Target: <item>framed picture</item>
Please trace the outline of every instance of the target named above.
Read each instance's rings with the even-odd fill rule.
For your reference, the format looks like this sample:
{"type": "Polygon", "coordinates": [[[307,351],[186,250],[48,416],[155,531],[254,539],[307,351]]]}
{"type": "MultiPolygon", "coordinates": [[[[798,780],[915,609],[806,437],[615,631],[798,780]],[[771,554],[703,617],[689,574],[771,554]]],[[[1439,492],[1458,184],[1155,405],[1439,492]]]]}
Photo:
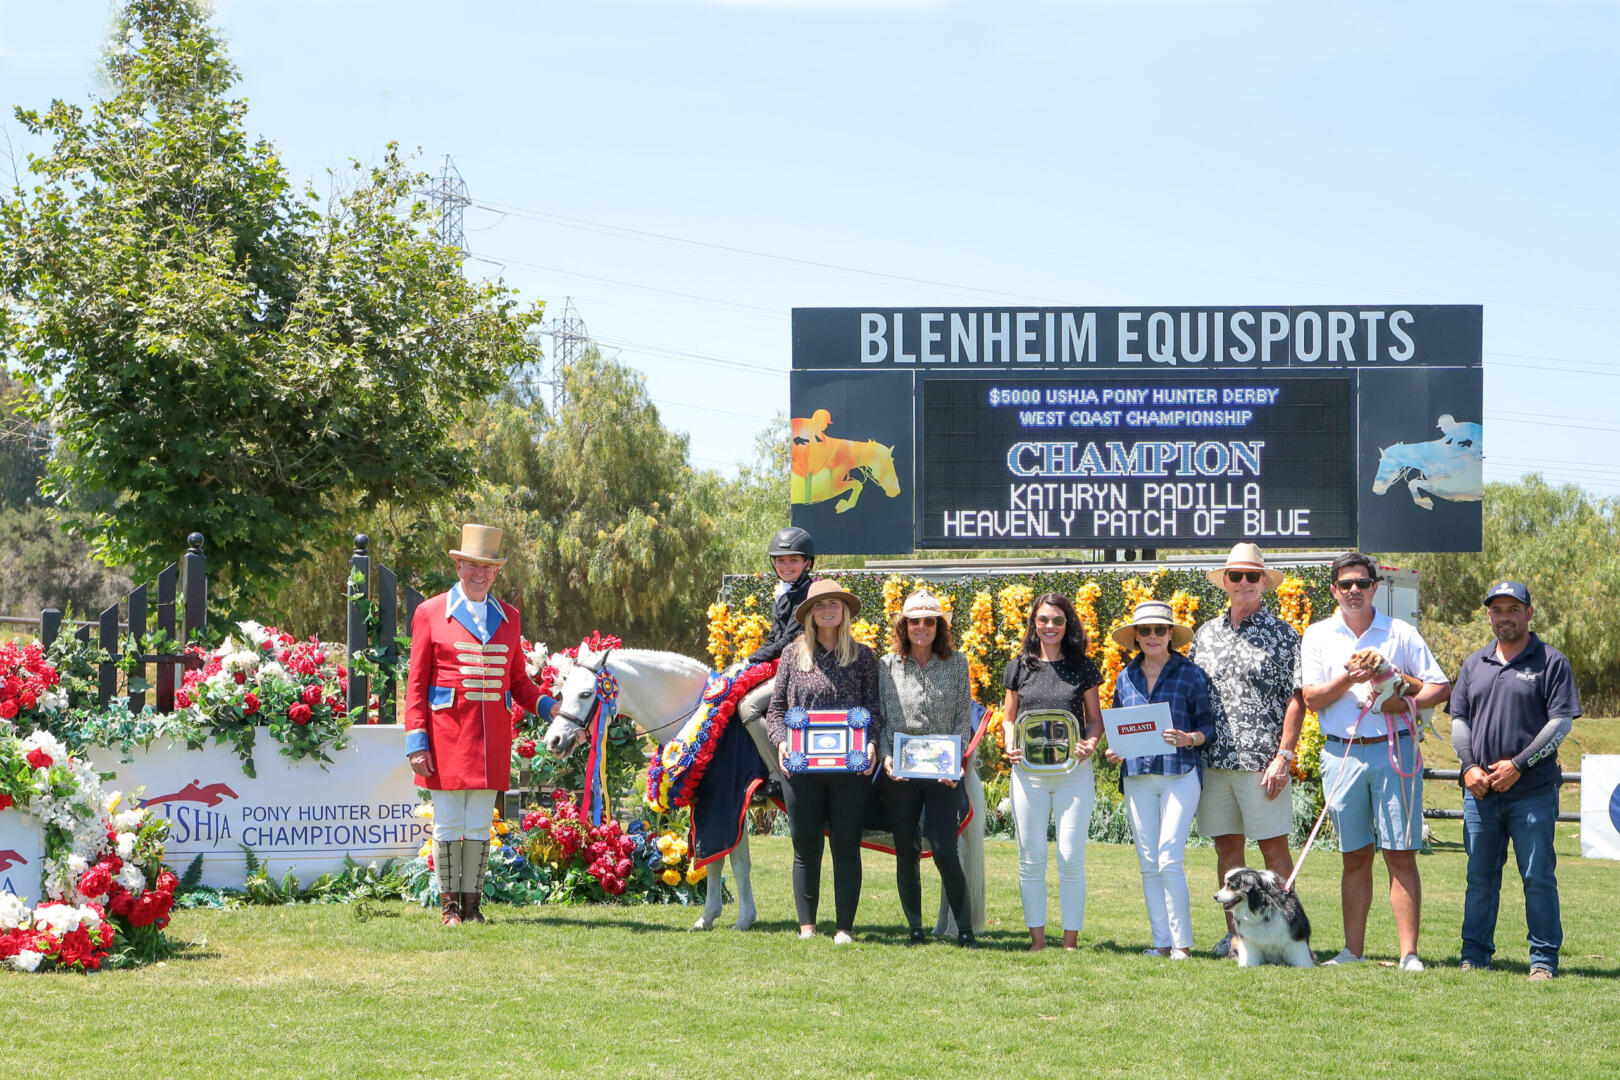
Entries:
{"type": "Polygon", "coordinates": [[[789,746],[785,760],[787,772],[792,774],[813,773],[864,773],[871,762],[868,735],[871,717],[866,709],[858,707],[846,710],[812,710],[797,708],[788,710],[785,718],[789,731],[789,746]]]}
{"type": "Polygon", "coordinates": [[[893,773],[897,778],[939,780],[960,780],[962,773],[962,737],[955,735],[914,735],[902,733],[895,735],[893,773]]]}

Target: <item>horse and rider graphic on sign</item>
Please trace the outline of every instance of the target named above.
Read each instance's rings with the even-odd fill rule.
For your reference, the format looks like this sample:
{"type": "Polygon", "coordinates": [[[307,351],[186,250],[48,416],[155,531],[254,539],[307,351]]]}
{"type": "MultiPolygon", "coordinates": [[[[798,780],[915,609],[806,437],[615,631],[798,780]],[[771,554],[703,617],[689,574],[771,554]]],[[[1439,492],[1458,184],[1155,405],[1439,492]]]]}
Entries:
{"type": "Polygon", "coordinates": [[[1374,494],[1385,495],[1394,484],[1404,480],[1414,503],[1425,510],[1433,510],[1433,495],[1454,502],[1479,502],[1482,497],[1482,426],[1478,423],[1459,422],[1450,414],[1442,414],[1436,422],[1442,438],[1422,443],[1396,443],[1380,450],[1379,467],[1371,488],[1374,494]]]}
{"type": "Polygon", "coordinates": [[[809,418],[791,418],[792,503],[810,505],[844,496],[834,505],[835,512],[842,513],[854,507],[866,483],[877,483],[887,497],[898,497],[901,489],[894,463],[894,448],[873,440],[851,440],[826,436],[825,431],[832,423],[830,412],[819,408],[809,418]]]}

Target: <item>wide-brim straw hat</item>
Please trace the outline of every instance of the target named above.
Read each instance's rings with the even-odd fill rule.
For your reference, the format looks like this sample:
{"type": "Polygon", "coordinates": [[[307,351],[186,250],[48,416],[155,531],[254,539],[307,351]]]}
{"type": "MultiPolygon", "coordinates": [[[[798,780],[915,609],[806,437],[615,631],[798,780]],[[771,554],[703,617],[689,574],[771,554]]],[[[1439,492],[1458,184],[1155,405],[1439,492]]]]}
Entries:
{"type": "Polygon", "coordinates": [[[918,618],[933,617],[942,619],[949,618],[938,598],[930,590],[920,589],[906,597],[900,613],[903,618],[918,618]]]}
{"type": "Polygon", "coordinates": [[[1250,542],[1240,542],[1231,549],[1224,566],[1206,572],[1206,577],[1218,588],[1224,587],[1224,578],[1227,570],[1256,570],[1262,572],[1263,591],[1275,590],[1284,578],[1284,571],[1266,568],[1263,552],[1258,546],[1250,542]]]}
{"type": "Polygon", "coordinates": [[[474,524],[464,524],[460,547],[447,552],[450,557],[500,567],[508,560],[500,556],[501,543],[504,533],[502,529],[474,524]]]}
{"type": "Polygon", "coordinates": [[[1193,639],[1193,628],[1176,621],[1171,606],[1165,601],[1151,600],[1137,604],[1134,610],[1131,622],[1114,630],[1112,636],[1114,641],[1124,649],[1137,648],[1137,637],[1135,629],[1136,625],[1166,625],[1171,627],[1171,646],[1180,649],[1193,639]]]}
{"type": "Polygon", "coordinates": [[[860,613],[861,603],[858,598],[843,589],[837,582],[830,579],[819,579],[810,585],[805,598],[795,610],[795,619],[808,628],[811,611],[817,601],[831,597],[843,600],[849,611],[851,620],[860,613]]]}

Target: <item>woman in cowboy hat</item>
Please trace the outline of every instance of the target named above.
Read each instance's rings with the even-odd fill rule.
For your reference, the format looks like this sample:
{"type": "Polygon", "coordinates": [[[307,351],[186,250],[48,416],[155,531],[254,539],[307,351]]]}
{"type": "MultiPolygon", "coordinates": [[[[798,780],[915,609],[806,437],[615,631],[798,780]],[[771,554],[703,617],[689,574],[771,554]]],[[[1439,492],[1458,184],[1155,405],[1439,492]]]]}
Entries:
{"type": "Polygon", "coordinates": [[[1048,823],[1055,820],[1061,922],[1065,949],[1075,949],[1083,926],[1086,889],[1084,859],[1095,796],[1093,756],[1103,731],[1097,688],[1103,680],[1100,670],[1086,654],[1086,635],[1071,601],[1060,593],[1049,593],[1037,598],[1031,606],[1021,653],[1004,670],[1003,740],[1012,763],[1011,798],[1018,843],[1021,902],[1033,952],[1044,949],[1047,914],[1046,866],[1048,823]],[[1044,729],[1063,733],[1046,747],[1061,762],[1027,762],[1017,736],[1023,716],[1064,712],[1070,716],[1041,723],[1044,729]]]}
{"type": "MultiPolygon", "coordinates": [[[[1131,622],[1113,631],[1114,642],[1137,653],[1115,682],[1114,708],[1120,708],[1164,702],[1169,704],[1173,726],[1163,732],[1166,754],[1123,759],[1123,789],[1135,838],[1153,944],[1143,954],[1188,959],[1192,943],[1190,899],[1183,862],[1187,837],[1200,796],[1200,748],[1214,732],[1214,716],[1207,675],[1177,651],[1192,641],[1193,629],[1176,621],[1169,603],[1150,599],[1135,606],[1131,622]]],[[[1110,748],[1106,760],[1119,763],[1122,759],[1110,748]]]]}
{"type": "Polygon", "coordinates": [[[909,595],[891,626],[891,651],[880,659],[879,691],[887,724],[883,735],[884,797],[895,844],[897,889],[913,945],[928,940],[922,926],[919,827],[925,811],[932,857],[957,926],[960,946],[977,947],[968,905],[967,883],[958,854],[957,781],[897,777],[893,774],[895,734],[959,736],[964,750],[971,741],[974,728],[968,664],[964,655],[953,650],[949,617],[934,594],[924,588],[909,595]]]}
{"type": "Polygon", "coordinates": [[[875,753],[862,773],[791,773],[788,768],[787,714],[790,709],[831,710],[865,709],[870,717],[867,737],[869,746],[881,745],[883,721],[878,682],[878,666],[874,652],[851,637],[851,622],[861,609],[860,600],[829,579],[814,581],[794,614],[806,632],[787,647],[782,656],[766,720],[785,778],[783,793],[790,821],[794,849],[793,882],[801,939],[815,936],[822,856],[828,836],[832,853],[836,919],[834,944],[850,944],[861,884],[860,840],[865,819],[875,753]]]}

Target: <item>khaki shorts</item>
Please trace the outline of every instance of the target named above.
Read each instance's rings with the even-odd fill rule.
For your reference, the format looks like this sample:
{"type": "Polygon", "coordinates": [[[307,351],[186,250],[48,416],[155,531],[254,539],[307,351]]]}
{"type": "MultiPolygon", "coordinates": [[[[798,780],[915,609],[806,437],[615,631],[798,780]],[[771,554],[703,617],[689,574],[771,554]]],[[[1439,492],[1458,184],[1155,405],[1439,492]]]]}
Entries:
{"type": "Polygon", "coordinates": [[[1203,788],[1196,816],[1198,831],[1206,837],[1241,834],[1252,840],[1262,840],[1292,833],[1291,777],[1274,800],[1268,799],[1258,772],[1205,768],[1203,772],[1203,788]]]}

